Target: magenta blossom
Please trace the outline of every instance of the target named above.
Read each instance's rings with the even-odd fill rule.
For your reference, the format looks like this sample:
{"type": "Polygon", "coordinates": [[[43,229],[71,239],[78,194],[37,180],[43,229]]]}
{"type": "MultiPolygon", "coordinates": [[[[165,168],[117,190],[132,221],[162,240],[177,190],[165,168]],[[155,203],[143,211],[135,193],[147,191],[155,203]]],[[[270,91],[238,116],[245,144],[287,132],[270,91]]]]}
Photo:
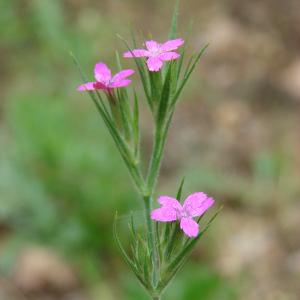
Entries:
{"type": "Polygon", "coordinates": [[[131,80],[126,78],[129,76],[133,74],[134,70],[129,69],[123,70],[119,72],[115,75],[113,76],[111,75],[111,71],[107,66],[107,65],[101,62],[100,62],[95,65],[94,72],[94,77],[95,75],[96,82],[88,82],[79,86],[77,89],[79,91],[95,90],[96,89],[104,90],[108,91],[115,88],[123,87],[128,86],[131,82],[131,80]]]}
{"type": "Polygon", "coordinates": [[[139,57],[147,57],[147,66],[150,71],[159,71],[162,67],[164,61],[177,60],[181,55],[173,51],[185,43],[183,39],[173,39],[175,40],[170,40],[162,44],[152,40],[150,41],[146,41],[145,44],[147,49],[135,49],[131,51],[125,53],[122,55],[126,58],[139,57]]]}
{"type": "Polygon", "coordinates": [[[179,201],[174,198],[167,196],[160,196],[158,201],[161,205],[161,207],[152,211],[151,215],[151,219],[154,220],[164,222],[180,221],[180,227],[188,237],[196,237],[199,232],[199,226],[197,222],[193,220],[193,217],[199,217],[205,213],[214,203],[214,199],[209,197],[203,192],[199,192],[189,195],[182,206],[179,201]]]}

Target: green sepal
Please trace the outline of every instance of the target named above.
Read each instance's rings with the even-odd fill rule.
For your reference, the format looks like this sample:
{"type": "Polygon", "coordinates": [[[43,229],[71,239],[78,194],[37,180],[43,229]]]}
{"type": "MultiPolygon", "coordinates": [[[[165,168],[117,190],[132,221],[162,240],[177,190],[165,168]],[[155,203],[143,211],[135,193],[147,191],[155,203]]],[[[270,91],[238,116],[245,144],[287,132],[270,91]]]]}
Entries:
{"type": "Polygon", "coordinates": [[[149,71],[150,84],[151,88],[151,102],[153,103],[154,107],[156,107],[160,100],[161,93],[162,87],[162,79],[161,72],[153,72],[149,71]]]}

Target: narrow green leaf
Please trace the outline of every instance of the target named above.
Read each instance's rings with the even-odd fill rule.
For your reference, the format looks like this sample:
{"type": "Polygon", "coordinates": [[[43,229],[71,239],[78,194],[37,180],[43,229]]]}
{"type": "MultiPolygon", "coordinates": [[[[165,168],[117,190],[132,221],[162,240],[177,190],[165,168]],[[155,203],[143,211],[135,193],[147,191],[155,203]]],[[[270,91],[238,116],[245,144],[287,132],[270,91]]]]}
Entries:
{"type": "MultiPolygon", "coordinates": [[[[96,106],[98,111],[102,117],[113,138],[117,141],[118,139],[118,135],[117,131],[109,114],[105,107],[103,100],[97,90],[96,93],[97,97],[98,95],[98,101],[95,95],[92,91],[88,91],[88,93],[92,100],[96,106]]],[[[83,81],[86,82],[88,81],[87,78],[83,72],[78,60],[77,59],[74,55],[75,54],[71,53],[71,56],[75,64],[78,69],[83,81]]]]}
{"type": "Polygon", "coordinates": [[[172,18],[171,29],[169,35],[169,39],[175,39],[177,35],[178,18],[179,12],[179,8],[180,0],[176,0],[176,2],[172,18]]]}
{"type": "Polygon", "coordinates": [[[140,150],[140,135],[139,116],[139,107],[137,95],[135,90],[134,92],[134,99],[133,116],[132,125],[133,131],[133,135],[135,151],[135,157],[138,161],[139,160],[140,150]]]}
{"type": "Polygon", "coordinates": [[[171,255],[176,247],[177,243],[178,240],[180,235],[182,235],[182,233],[179,228],[178,223],[175,223],[172,228],[168,242],[166,246],[164,256],[165,256],[165,260],[167,261],[170,259],[171,255]]]}
{"type": "MultiPolygon", "coordinates": [[[[130,125],[132,121],[132,117],[131,113],[129,97],[128,95],[127,88],[121,88],[123,89],[118,89],[118,94],[120,105],[120,109],[124,110],[124,115],[129,122],[125,123],[124,126],[125,127],[131,126],[130,125]]],[[[118,67],[120,71],[123,69],[122,66],[119,53],[116,50],[116,56],[118,67]]],[[[127,134],[128,136],[131,130],[128,128],[127,129],[127,134]]]]}
{"type": "Polygon", "coordinates": [[[150,272],[149,263],[150,263],[147,256],[147,252],[145,250],[144,256],[143,271],[143,276],[146,283],[147,281],[147,284],[150,280],[150,272]]]}
{"type": "MultiPolygon", "coordinates": [[[[139,74],[142,82],[142,84],[147,101],[150,108],[153,112],[153,105],[151,101],[150,82],[150,80],[148,76],[148,72],[146,68],[145,69],[145,64],[141,59],[136,57],[133,54],[133,58],[138,69],[139,74]]],[[[129,51],[132,53],[132,50],[127,42],[124,38],[119,35],[117,35],[123,42],[128,50],[129,51]]]]}
{"type": "Polygon", "coordinates": [[[180,56],[180,57],[177,62],[176,67],[177,65],[177,76],[178,80],[180,78],[180,74],[182,69],[183,62],[185,57],[185,53],[186,49],[185,48],[185,44],[184,47],[181,51],[180,56]]]}
{"type": "Polygon", "coordinates": [[[148,289],[148,285],[144,280],[136,266],[132,260],[130,259],[122,245],[122,244],[118,236],[117,231],[116,221],[117,219],[117,212],[116,214],[113,226],[113,234],[115,241],[122,256],[125,261],[132,270],[142,285],[147,289],[148,289]]]}
{"type": "MultiPolygon", "coordinates": [[[[105,124],[109,127],[113,127],[113,123],[109,113],[108,112],[106,108],[103,100],[101,96],[97,90],[96,89],[96,94],[98,98],[98,101],[95,95],[92,91],[88,91],[88,93],[92,100],[96,106],[98,110],[98,111],[103,118],[105,122],[105,124]]],[[[70,54],[80,74],[83,81],[83,82],[87,82],[88,80],[82,69],[82,68],[79,62],[73,53],[70,54]]]]}
{"type": "Polygon", "coordinates": [[[171,76],[172,70],[171,66],[170,66],[167,73],[163,86],[161,95],[157,112],[157,116],[156,121],[158,125],[158,128],[161,127],[165,120],[166,115],[168,110],[170,97],[171,89],[171,76]]]}
{"type": "Polygon", "coordinates": [[[130,217],[129,228],[131,235],[131,248],[134,262],[139,272],[142,272],[139,250],[140,250],[139,244],[139,240],[137,237],[138,235],[135,229],[133,217],[133,213],[131,211],[130,217]]]}
{"type": "Polygon", "coordinates": [[[159,255],[159,260],[161,263],[162,255],[162,242],[160,236],[160,226],[159,222],[156,222],[155,227],[156,236],[157,246],[156,244],[157,248],[157,252],[159,255]]]}
{"type": "Polygon", "coordinates": [[[118,51],[114,52],[116,53],[116,58],[119,71],[123,70],[122,69],[122,66],[119,53],[118,51]]]}
{"type": "Polygon", "coordinates": [[[164,232],[162,236],[162,237],[164,244],[168,244],[166,243],[168,242],[170,238],[170,234],[172,227],[173,223],[171,222],[166,222],[165,224],[164,222],[165,229],[164,227],[164,232]]]}
{"type": "Polygon", "coordinates": [[[123,92],[123,91],[118,90],[118,102],[117,106],[118,106],[119,113],[121,116],[122,123],[122,127],[124,131],[125,140],[129,142],[130,142],[132,134],[132,132],[131,128],[132,120],[131,112],[129,108],[128,102],[124,93],[123,92]]]}
{"type": "Polygon", "coordinates": [[[121,254],[125,261],[129,266],[131,269],[135,270],[136,268],[136,267],[132,260],[130,259],[122,245],[122,244],[118,236],[117,229],[117,213],[116,213],[113,226],[113,235],[116,243],[119,249],[121,254]]]}
{"type": "Polygon", "coordinates": [[[97,96],[99,101],[102,105],[102,108],[106,116],[110,121],[111,119],[111,124],[113,123],[112,120],[111,116],[105,104],[105,101],[104,101],[102,96],[100,94],[98,90],[95,90],[95,92],[97,96]]]}
{"type": "Polygon", "coordinates": [[[177,61],[177,77],[179,80],[183,64],[185,58],[187,45],[188,45],[192,30],[192,21],[189,26],[186,34],[185,35],[185,42],[180,52],[181,56],[180,57],[177,61]]]}
{"type": "Polygon", "coordinates": [[[137,234],[137,238],[139,247],[138,255],[139,261],[140,266],[142,267],[144,263],[145,259],[146,245],[145,241],[144,241],[140,235],[141,234],[137,234]]]}
{"type": "Polygon", "coordinates": [[[130,223],[130,228],[133,238],[137,239],[136,238],[136,234],[137,235],[134,224],[133,215],[132,211],[130,214],[130,221],[129,225],[130,223]]]}
{"type": "Polygon", "coordinates": [[[178,98],[182,91],[185,85],[190,77],[196,66],[198,62],[208,46],[207,44],[205,47],[203,47],[193,62],[192,62],[190,67],[188,68],[186,73],[177,91],[174,96],[172,101],[172,105],[174,105],[178,99],[178,98]]]}
{"type": "Polygon", "coordinates": [[[184,72],[183,79],[186,78],[187,75],[189,70],[190,70],[190,68],[193,63],[196,56],[196,54],[192,54],[190,58],[189,59],[189,60],[184,72]]]}
{"type": "MultiPolygon", "coordinates": [[[[98,101],[95,95],[92,91],[88,91],[88,93],[95,105],[110,133],[121,155],[123,160],[125,163],[138,190],[143,191],[145,187],[145,183],[139,172],[136,168],[134,159],[132,156],[131,152],[126,143],[120,135],[112,120],[110,116],[107,112],[103,103],[103,101],[99,94],[96,95],[100,96],[98,98],[102,101],[98,101]]],[[[71,56],[81,75],[84,82],[87,82],[86,78],[76,57],[71,53],[71,56]]]]}
{"type": "Polygon", "coordinates": [[[164,273],[164,275],[161,279],[157,287],[157,290],[161,292],[163,291],[175,276],[180,269],[181,269],[185,262],[186,261],[182,261],[182,262],[178,264],[178,265],[174,270],[173,268],[172,272],[164,273]]]}
{"type": "Polygon", "coordinates": [[[185,177],[183,177],[180,184],[177,194],[176,198],[179,202],[181,201],[183,186],[185,181],[185,177]]]}

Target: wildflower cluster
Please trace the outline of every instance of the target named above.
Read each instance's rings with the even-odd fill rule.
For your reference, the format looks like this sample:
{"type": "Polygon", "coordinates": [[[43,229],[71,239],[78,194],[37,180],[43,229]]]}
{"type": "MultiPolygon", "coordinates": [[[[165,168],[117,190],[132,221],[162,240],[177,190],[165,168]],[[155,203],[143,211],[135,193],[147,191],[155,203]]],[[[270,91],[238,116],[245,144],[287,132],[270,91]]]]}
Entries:
{"type": "MultiPolygon", "coordinates": [[[[127,167],[145,207],[145,227],[136,225],[132,216],[128,225],[131,233],[131,255],[125,250],[119,238],[116,220],[114,226],[114,236],[124,258],[140,282],[145,288],[153,299],[160,299],[162,292],[183,264],[185,259],[216,215],[211,218],[205,226],[199,228],[199,222],[207,210],[214,204],[214,200],[201,191],[189,195],[181,205],[183,179],[175,197],[163,196],[158,197],[159,208],[153,209],[154,195],[169,127],[172,119],[176,104],[182,91],[206,48],[206,46],[193,56],[185,64],[185,44],[183,39],[176,37],[178,5],[174,14],[170,39],[163,43],[151,40],[145,42],[145,48],[138,48],[134,38],[132,47],[123,39],[127,51],[123,54],[123,58],[132,58],[135,63],[142,85],[146,100],[153,118],[153,148],[146,175],[141,167],[140,152],[139,97],[133,88],[131,92],[126,88],[132,83],[131,76],[136,72],[131,69],[122,70],[113,75],[107,65],[102,62],[96,64],[94,70],[95,81],[89,81],[83,76],[84,83],[78,86],[78,91],[87,91],[96,106],[116,145],[127,167]]],[[[118,55],[118,64],[121,69],[121,63],[118,55]]]]}

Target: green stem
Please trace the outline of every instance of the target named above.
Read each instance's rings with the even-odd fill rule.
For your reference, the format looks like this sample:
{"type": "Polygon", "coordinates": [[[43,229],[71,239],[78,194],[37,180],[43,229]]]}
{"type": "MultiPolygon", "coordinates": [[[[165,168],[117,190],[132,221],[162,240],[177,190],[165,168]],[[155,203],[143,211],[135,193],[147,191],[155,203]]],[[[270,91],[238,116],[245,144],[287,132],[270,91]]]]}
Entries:
{"type": "Polygon", "coordinates": [[[146,222],[149,235],[149,239],[150,243],[149,245],[152,252],[155,245],[154,237],[154,233],[151,218],[151,213],[152,205],[151,196],[144,196],[144,200],[146,216],[146,222]]]}
{"type": "Polygon", "coordinates": [[[148,243],[151,255],[152,264],[153,268],[152,279],[153,286],[156,286],[158,282],[159,278],[158,279],[158,274],[159,258],[156,245],[157,241],[154,232],[154,228],[153,223],[151,219],[152,201],[152,200],[151,196],[144,196],[144,200],[146,217],[146,222],[148,234],[148,243]]]}
{"type": "Polygon", "coordinates": [[[157,128],[155,132],[153,150],[147,179],[147,183],[149,190],[151,194],[154,192],[156,183],[160,168],[165,141],[163,138],[163,133],[161,129],[157,128]]]}
{"type": "Polygon", "coordinates": [[[172,110],[166,118],[165,122],[160,126],[157,126],[155,130],[154,139],[154,143],[153,148],[152,155],[148,172],[147,181],[147,185],[148,187],[150,192],[153,193],[155,189],[156,182],[159,174],[161,163],[163,157],[164,149],[170,124],[173,116],[174,110],[172,110]]]}
{"type": "MultiPolygon", "coordinates": [[[[164,124],[162,126],[156,127],[154,137],[154,141],[152,154],[150,163],[148,173],[146,184],[148,189],[148,195],[144,195],[144,199],[146,214],[146,218],[147,228],[149,236],[149,245],[152,255],[153,275],[152,273],[153,286],[156,287],[158,283],[159,279],[159,265],[160,261],[157,246],[159,242],[156,237],[154,233],[154,225],[151,219],[151,213],[153,198],[152,198],[154,193],[157,180],[163,156],[163,152],[170,123],[173,113],[171,113],[164,124]]],[[[160,296],[156,296],[152,299],[160,299],[160,296]]]]}

